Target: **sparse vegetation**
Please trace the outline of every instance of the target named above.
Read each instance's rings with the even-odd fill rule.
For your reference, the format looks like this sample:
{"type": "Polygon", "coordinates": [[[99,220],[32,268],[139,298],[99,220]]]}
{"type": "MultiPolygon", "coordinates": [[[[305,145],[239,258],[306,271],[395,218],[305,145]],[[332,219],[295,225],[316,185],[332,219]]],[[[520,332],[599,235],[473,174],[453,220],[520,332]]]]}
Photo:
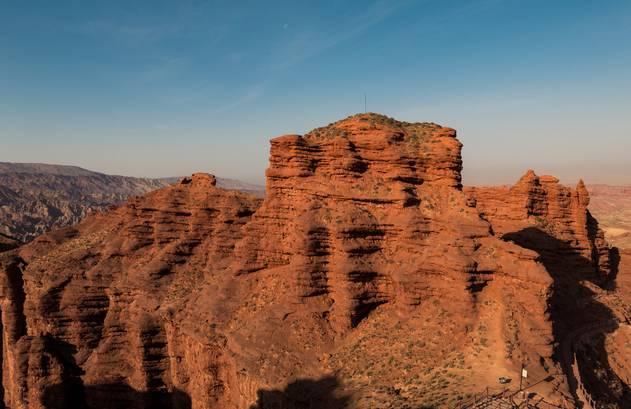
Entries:
{"type": "Polygon", "coordinates": [[[371,113],[362,114],[364,113],[351,116],[323,127],[316,128],[305,135],[306,138],[321,139],[348,138],[353,133],[345,126],[352,121],[358,121],[366,124],[366,129],[374,129],[387,127],[400,132],[404,136],[406,141],[411,142],[415,147],[419,143],[426,140],[435,130],[440,128],[438,124],[427,122],[422,122],[412,123],[403,121],[399,121],[381,114],[371,113]]]}

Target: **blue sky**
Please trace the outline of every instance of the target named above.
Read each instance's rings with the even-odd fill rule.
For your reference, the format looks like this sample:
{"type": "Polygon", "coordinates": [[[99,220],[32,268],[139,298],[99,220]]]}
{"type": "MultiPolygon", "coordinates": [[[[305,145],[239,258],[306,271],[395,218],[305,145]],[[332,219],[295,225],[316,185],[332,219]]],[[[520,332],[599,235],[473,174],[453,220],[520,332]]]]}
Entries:
{"type": "Polygon", "coordinates": [[[0,161],[64,163],[110,173],[152,177],[190,174],[196,170],[262,183],[271,137],[286,133],[300,133],[363,110],[363,94],[368,94],[368,110],[410,121],[431,121],[456,128],[462,141],[466,183],[511,183],[528,168],[573,182],[581,177],[592,183],[631,184],[631,2],[626,0],[318,1],[38,1],[0,0],[0,161]]]}

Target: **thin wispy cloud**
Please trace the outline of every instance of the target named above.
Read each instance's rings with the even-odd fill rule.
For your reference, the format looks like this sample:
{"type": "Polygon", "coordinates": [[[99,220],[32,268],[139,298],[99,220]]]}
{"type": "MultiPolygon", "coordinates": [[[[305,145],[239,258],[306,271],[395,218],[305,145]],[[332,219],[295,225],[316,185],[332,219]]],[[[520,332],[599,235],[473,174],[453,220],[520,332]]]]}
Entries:
{"type": "Polygon", "coordinates": [[[199,104],[200,100],[205,100],[218,92],[220,87],[209,79],[204,79],[204,80],[188,83],[184,85],[171,85],[162,91],[162,96],[160,97],[160,101],[168,105],[177,106],[195,103],[199,104]]]}
{"type": "Polygon", "coordinates": [[[180,72],[191,64],[191,59],[189,58],[178,56],[171,57],[161,57],[157,62],[150,65],[139,73],[139,80],[147,82],[153,82],[167,79],[180,72]]]}
{"type": "Polygon", "coordinates": [[[154,25],[136,22],[124,23],[116,21],[104,20],[95,20],[68,27],[68,30],[84,35],[106,37],[130,45],[139,45],[157,42],[169,36],[175,35],[181,30],[179,26],[172,24],[160,24],[154,25]]]}
{"type": "MultiPolygon", "coordinates": [[[[491,157],[512,158],[530,155],[546,162],[584,163],[586,151],[603,163],[621,163],[628,168],[630,98],[630,2],[583,2],[572,8],[563,2],[488,0],[447,1],[413,0],[320,1],[248,2],[194,0],[166,1],[39,2],[36,8],[26,2],[2,2],[0,19],[0,137],[12,144],[2,143],[2,154],[15,160],[30,159],[34,147],[53,139],[58,150],[46,153],[49,161],[67,161],[78,143],[88,151],[93,144],[122,143],[134,161],[112,163],[115,172],[142,173],[174,161],[169,147],[161,158],[145,154],[142,144],[159,139],[187,149],[180,166],[189,167],[191,152],[225,173],[247,169],[248,174],[260,174],[265,166],[267,142],[260,136],[305,129],[343,117],[351,109],[363,107],[363,92],[368,92],[369,109],[411,120],[429,120],[458,128],[468,156],[466,172],[475,173],[475,166],[484,167],[491,157]],[[213,147],[219,144],[239,150],[240,165],[213,147]],[[516,148],[515,138],[525,142],[516,148]],[[253,148],[244,153],[241,144],[253,148]],[[138,150],[128,147],[134,141],[138,150]]],[[[90,160],[100,161],[103,153],[95,149],[90,160]]],[[[571,165],[577,174],[584,174],[579,165],[571,165]]]]}
{"type": "Polygon", "coordinates": [[[269,83],[266,81],[259,83],[255,84],[249,87],[237,97],[226,104],[221,106],[211,112],[214,114],[217,114],[226,112],[231,111],[237,108],[254,102],[263,96],[267,87],[269,83]]]}
{"type": "Polygon", "coordinates": [[[203,18],[194,10],[189,10],[176,2],[171,9],[162,9],[160,13],[148,15],[144,13],[122,12],[115,15],[79,22],[72,21],[60,22],[61,28],[68,32],[114,42],[132,47],[139,46],[157,45],[166,40],[186,40],[199,43],[202,38],[205,47],[214,47],[222,41],[230,30],[226,23],[219,21],[209,21],[203,18]]]}
{"type": "Polygon", "coordinates": [[[270,70],[282,70],[314,57],[346,41],[353,39],[370,28],[378,24],[411,3],[408,1],[401,1],[397,2],[382,0],[369,5],[363,12],[352,17],[342,25],[325,29],[321,27],[308,28],[299,28],[293,33],[288,24],[283,25],[283,29],[292,36],[290,40],[280,47],[281,48],[270,57],[271,63],[266,68],[270,70]]]}

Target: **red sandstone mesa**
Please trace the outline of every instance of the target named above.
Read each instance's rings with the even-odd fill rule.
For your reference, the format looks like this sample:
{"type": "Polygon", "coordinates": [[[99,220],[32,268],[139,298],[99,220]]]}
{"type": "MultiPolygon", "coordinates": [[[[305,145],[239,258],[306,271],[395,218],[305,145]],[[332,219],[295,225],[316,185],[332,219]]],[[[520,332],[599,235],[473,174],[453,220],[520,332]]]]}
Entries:
{"type": "Polygon", "coordinates": [[[516,378],[522,362],[528,363],[533,378],[555,377],[540,393],[551,401],[571,396],[560,365],[552,357],[560,316],[550,312],[557,278],[542,261],[548,251],[579,257],[596,277],[609,278],[611,266],[604,240],[587,213],[587,195],[581,187],[573,192],[548,179],[529,174],[511,190],[478,189],[462,192],[460,144],[454,130],[429,123],[405,123],[375,114],[361,114],[302,135],[290,135],[272,139],[265,200],[215,187],[215,177],[199,173],[174,185],[130,201],[109,213],[93,215],[75,227],[56,231],[0,256],[3,343],[2,356],[3,399],[10,408],[246,408],[274,404],[292,407],[317,402],[320,407],[392,407],[432,404],[448,408],[506,375],[516,378]],[[535,227],[548,238],[548,249],[529,246],[518,232],[535,227]]]}

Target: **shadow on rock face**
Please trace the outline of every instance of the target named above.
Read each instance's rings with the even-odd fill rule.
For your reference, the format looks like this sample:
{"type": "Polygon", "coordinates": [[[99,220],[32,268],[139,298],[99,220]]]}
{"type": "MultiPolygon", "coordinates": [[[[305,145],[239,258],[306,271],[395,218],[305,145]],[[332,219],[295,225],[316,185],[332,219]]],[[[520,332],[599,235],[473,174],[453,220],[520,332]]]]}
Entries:
{"type": "Polygon", "coordinates": [[[260,390],[257,392],[258,398],[256,404],[251,406],[250,409],[341,409],[349,407],[349,398],[335,391],[339,388],[340,384],[336,377],[326,377],[318,380],[300,379],[288,384],[284,390],[260,390]]]}
{"type": "Polygon", "coordinates": [[[620,250],[616,247],[612,247],[609,253],[611,268],[611,279],[606,283],[605,288],[610,291],[614,291],[617,287],[616,282],[617,275],[618,276],[621,259],[620,250]]]}
{"type": "Polygon", "coordinates": [[[69,389],[69,385],[55,385],[46,390],[44,396],[44,404],[47,409],[66,409],[70,408],[77,409],[192,409],[191,397],[181,390],[158,392],[143,392],[135,390],[125,383],[119,384],[109,384],[82,386],[74,385],[69,389]]]}
{"type": "Polygon", "coordinates": [[[594,261],[581,255],[571,244],[561,240],[536,227],[531,227],[503,235],[503,239],[536,252],[553,280],[552,292],[548,300],[548,306],[552,322],[554,338],[556,340],[555,351],[556,360],[562,365],[571,389],[576,390],[577,381],[563,357],[569,350],[575,349],[582,379],[591,395],[604,404],[617,404],[631,398],[631,389],[616,374],[609,365],[608,351],[605,347],[606,335],[614,331],[618,326],[614,312],[597,298],[595,293],[582,283],[590,282],[605,290],[613,290],[616,286],[615,280],[620,259],[617,249],[609,249],[609,277],[603,277],[594,261]],[[589,334],[589,343],[576,345],[584,334],[589,334]]]}
{"type": "Polygon", "coordinates": [[[81,377],[84,373],[75,360],[76,348],[67,342],[51,337],[45,337],[45,350],[51,354],[55,360],[62,364],[64,382],[45,388],[43,395],[43,404],[46,409],[179,409],[192,409],[192,402],[190,396],[186,393],[177,389],[173,391],[162,390],[152,391],[139,391],[122,382],[105,384],[84,385],[81,377]]]}

